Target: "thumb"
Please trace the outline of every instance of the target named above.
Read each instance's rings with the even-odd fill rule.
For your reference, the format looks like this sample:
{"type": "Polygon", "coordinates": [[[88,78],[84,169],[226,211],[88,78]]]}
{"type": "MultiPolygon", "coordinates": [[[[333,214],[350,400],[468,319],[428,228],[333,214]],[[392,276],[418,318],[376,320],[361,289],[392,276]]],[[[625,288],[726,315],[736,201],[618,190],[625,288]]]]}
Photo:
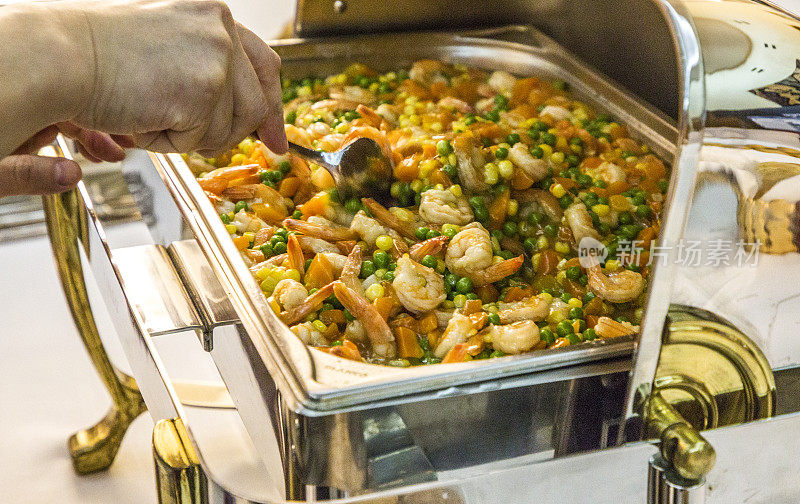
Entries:
{"type": "Polygon", "coordinates": [[[22,194],[36,195],[58,193],[74,188],[81,177],[81,170],[78,164],[73,161],[62,158],[27,155],[13,155],[0,159],[0,197],[22,194]]]}

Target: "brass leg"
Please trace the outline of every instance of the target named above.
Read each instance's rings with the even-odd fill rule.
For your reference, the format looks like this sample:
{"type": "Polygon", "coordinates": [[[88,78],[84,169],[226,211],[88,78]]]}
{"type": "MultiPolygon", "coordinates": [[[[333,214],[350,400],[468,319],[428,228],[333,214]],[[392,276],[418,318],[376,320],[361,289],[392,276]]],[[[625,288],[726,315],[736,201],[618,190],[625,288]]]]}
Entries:
{"type": "Polygon", "coordinates": [[[63,194],[42,197],[50,240],[62,286],[75,324],[96,369],[112,398],[113,404],[108,414],[95,426],[76,433],[69,439],[68,446],[76,473],[86,474],[106,469],[112,464],[124,436],[131,422],[147,409],[134,380],[116,369],[110,361],[101,341],[93,316],[86,289],[78,246],[86,240],[86,217],[80,194],[77,189],[63,194]]]}
{"type": "Polygon", "coordinates": [[[156,478],[156,483],[159,504],[208,504],[207,480],[195,452],[189,440],[185,427],[180,419],[173,420],[162,420],[156,423],[153,433],[153,453],[155,462],[156,478]]]}

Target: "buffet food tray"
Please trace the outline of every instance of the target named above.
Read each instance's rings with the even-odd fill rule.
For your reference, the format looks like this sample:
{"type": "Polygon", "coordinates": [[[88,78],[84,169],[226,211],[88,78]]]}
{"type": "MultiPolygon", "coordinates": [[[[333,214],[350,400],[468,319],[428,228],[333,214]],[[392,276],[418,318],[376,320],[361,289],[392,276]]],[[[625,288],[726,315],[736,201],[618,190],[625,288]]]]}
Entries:
{"type": "MultiPolygon", "coordinates": [[[[243,325],[242,337],[263,365],[280,392],[284,405],[294,412],[312,416],[408,401],[487,391],[518,386],[520,376],[547,371],[548,379],[567,379],[585,375],[585,370],[571,374],[576,365],[594,363],[630,355],[634,347],[634,337],[599,340],[575,346],[467,363],[399,368],[380,366],[345,360],[308,347],[277,318],[239,254],[212,205],[181,156],[176,154],[151,154],[157,170],[175,201],[243,325]]],[[[336,73],[352,62],[363,63],[385,72],[423,58],[429,58],[489,70],[502,69],[518,75],[533,75],[567,81],[573,95],[596,109],[614,116],[667,163],[672,163],[678,134],[674,125],[657,111],[582,63],[540,32],[528,27],[511,27],[499,29],[460,33],[406,33],[306,40],[298,39],[276,41],[271,44],[281,57],[283,75],[290,78],[336,73]]],[[[212,355],[216,360],[225,350],[218,348],[212,355]]]]}

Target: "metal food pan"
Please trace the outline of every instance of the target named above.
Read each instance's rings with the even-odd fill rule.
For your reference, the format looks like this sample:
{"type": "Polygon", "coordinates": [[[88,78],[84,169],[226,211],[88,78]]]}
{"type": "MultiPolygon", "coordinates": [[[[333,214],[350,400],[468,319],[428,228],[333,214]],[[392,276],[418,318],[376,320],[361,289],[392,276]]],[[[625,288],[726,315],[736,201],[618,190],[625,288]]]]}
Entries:
{"type": "MultiPolygon", "coordinates": [[[[593,341],[579,345],[466,363],[399,368],[374,365],[342,359],[306,346],[273,313],[256,281],[252,277],[214,209],[180,155],[152,154],[156,167],[244,325],[250,359],[257,359],[274,381],[286,406],[293,411],[310,416],[339,412],[385,404],[505,387],[502,383],[516,383],[514,376],[558,370],[562,378],[570,378],[570,367],[631,355],[634,345],[634,337],[593,341]]],[[[533,75],[567,81],[574,97],[586,102],[596,110],[612,114],[639,139],[648,143],[655,153],[668,163],[673,161],[677,130],[670,120],[597,72],[589,68],[541,33],[530,27],[510,27],[477,32],[385,34],[342,38],[276,40],[272,45],[281,57],[283,74],[288,77],[321,76],[340,71],[350,63],[359,62],[381,71],[404,67],[418,59],[429,58],[489,70],[504,70],[520,76],[533,75]]],[[[215,344],[214,360],[231,360],[235,355],[225,355],[225,345],[215,344]]],[[[236,387],[229,383],[233,396],[238,396],[236,387]]]]}

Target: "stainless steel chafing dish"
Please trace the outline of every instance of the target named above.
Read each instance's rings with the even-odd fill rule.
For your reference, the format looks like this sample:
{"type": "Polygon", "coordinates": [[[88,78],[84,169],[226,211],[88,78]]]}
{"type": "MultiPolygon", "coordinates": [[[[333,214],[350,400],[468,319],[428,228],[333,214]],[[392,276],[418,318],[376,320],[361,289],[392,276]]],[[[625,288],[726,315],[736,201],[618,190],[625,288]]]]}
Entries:
{"type": "MultiPolygon", "coordinates": [[[[695,270],[679,265],[681,241],[705,232],[710,218],[727,224],[711,229],[719,237],[772,233],[775,223],[758,230],[751,217],[764,192],[746,186],[748,168],[733,166],[717,149],[736,152],[760,146],[790,157],[799,153],[797,135],[775,135],[753,126],[792,124],[786,104],[800,95],[791,81],[770,89],[757,67],[749,81],[717,78],[720,71],[745,72],[757,43],[745,27],[781,26],[781,48],[800,56],[796,22],[750,2],[633,1],[619,2],[513,2],[484,19],[484,3],[467,2],[451,17],[435,2],[401,2],[396,18],[367,2],[300,1],[295,29],[303,38],[275,41],[287,75],[326,74],[356,60],[386,70],[426,57],[515,73],[560,78],[570,83],[575,96],[617,117],[673,166],[660,242],[666,258],[653,269],[640,339],[618,339],[482,362],[399,369],[354,363],[308,348],[275,317],[204,194],[180,155],[155,155],[125,165],[152,188],[155,218],[150,229],[154,244],[119,248],[110,246],[84,187],[75,193],[46,201],[51,237],[68,294],[80,280],[79,242],[85,253],[83,259],[95,275],[144,400],[154,418],[171,421],[156,428],[160,440],[176,439],[189,464],[177,473],[156,444],[160,483],[188,477],[195,483],[196,502],[221,501],[232,493],[213,485],[213,471],[194,432],[205,429],[202,419],[193,423],[187,386],[171,380],[152,338],[194,329],[217,367],[257,456],[268,466],[280,456],[287,500],[362,494],[365,502],[393,495],[412,502],[501,502],[520,476],[538,473],[537,462],[588,451],[599,468],[612,467],[621,452],[640,458],[643,444],[612,447],[649,438],[661,439],[661,455],[651,459],[650,502],[700,498],[704,478],[713,463],[713,450],[697,431],[762,418],[776,413],[775,363],[745,333],[769,350],[773,344],[760,325],[763,321],[740,302],[728,310],[730,298],[697,297],[695,270]],[[497,495],[474,491],[467,482],[471,476],[482,482],[499,470],[497,495]],[[400,33],[357,34],[359,18],[377,29],[404,30],[400,33]],[[737,40],[739,52],[717,49],[729,37],[737,40]],[[411,32],[407,29],[444,26],[452,31],[411,32]],[[531,24],[484,28],[511,21],[531,24]],[[679,304],[708,307],[718,315],[679,304]]],[[[792,288],[777,280],[763,286],[764,268],[725,270],[719,265],[701,271],[717,286],[732,278],[762,295],[762,306],[778,306],[792,288]]],[[[97,357],[125,423],[141,411],[135,388],[116,374],[107,358],[97,357]]],[[[783,55],[761,63],[769,74],[794,74],[783,55]]],[[[90,349],[96,353],[100,339],[92,339],[92,321],[77,313],[76,320],[90,349]]],[[[76,461],[100,450],[75,440],[73,454],[76,461]]],[[[75,313],[89,309],[89,300],[73,293],[69,298],[75,313]]],[[[777,265],[795,276],[799,271],[796,253],[777,265]]],[[[787,350],[780,363],[794,367],[800,360],[787,350]]],[[[535,482],[520,494],[538,496],[535,482]]],[[[779,411],[794,411],[786,400],[779,411]]]]}

